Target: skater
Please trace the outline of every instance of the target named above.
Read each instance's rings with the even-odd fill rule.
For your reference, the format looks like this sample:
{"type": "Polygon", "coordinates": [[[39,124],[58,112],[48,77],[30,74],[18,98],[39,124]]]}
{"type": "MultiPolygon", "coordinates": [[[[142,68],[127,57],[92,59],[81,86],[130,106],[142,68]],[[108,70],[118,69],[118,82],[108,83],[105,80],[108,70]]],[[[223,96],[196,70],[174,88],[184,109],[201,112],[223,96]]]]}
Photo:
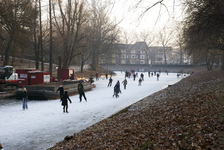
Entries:
{"type": "Polygon", "coordinates": [[[127,81],[125,78],[123,82],[122,82],[124,86],[124,89],[126,89],[127,81]]]}
{"type": "Polygon", "coordinates": [[[62,102],[62,98],[64,94],[64,89],[61,83],[59,87],[56,92],[56,94],[59,90],[60,94],[60,98],[62,102]]]}
{"type": "Polygon", "coordinates": [[[152,78],[153,76],[153,71],[151,74],[152,78]]]}
{"type": "Polygon", "coordinates": [[[142,79],[140,78],[139,77],[139,82],[138,86],[141,86],[142,79]]]}
{"type": "Polygon", "coordinates": [[[97,71],[96,74],[96,81],[99,80],[99,75],[97,71]]]}
{"type": "Polygon", "coordinates": [[[150,71],[148,71],[148,77],[150,77],[150,71]]]}
{"type": "Polygon", "coordinates": [[[120,96],[118,95],[120,91],[121,94],[120,85],[119,79],[114,87],[114,93],[113,97],[116,96],[116,98],[120,96]]]}
{"type": "Polygon", "coordinates": [[[84,92],[84,88],[80,80],[78,86],[78,90],[80,101],[81,103],[82,99],[82,95],[84,98],[86,102],[87,100],[87,99],[84,92]]]}
{"type": "Polygon", "coordinates": [[[144,80],[144,74],[142,72],[141,75],[140,75],[142,79],[143,82],[144,80]]]}
{"type": "Polygon", "coordinates": [[[24,86],[22,95],[23,103],[23,107],[22,105],[23,109],[23,110],[28,109],[27,100],[28,102],[28,96],[26,88],[24,86]]]}
{"type": "Polygon", "coordinates": [[[63,113],[65,113],[65,109],[66,109],[66,113],[68,113],[68,100],[69,100],[71,104],[72,102],[69,97],[68,94],[68,93],[69,92],[65,91],[63,96],[62,99],[62,104],[61,104],[63,107],[63,113]]]}
{"type": "Polygon", "coordinates": [[[108,85],[108,88],[110,86],[111,87],[113,79],[110,77],[108,85]]]}
{"type": "Polygon", "coordinates": [[[160,76],[158,72],[157,74],[157,81],[159,81],[159,76],[160,76]]]}
{"type": "Polygon", "coordinates": [[[108,79],[108,74],[106,72],[105,77],[106,75],[106,79],[108,79]]]}
{"type": "Polygon", "coordinates": [[[135,81],[136,75],[134,72],[133,77],[134,82],[135,81]]]}

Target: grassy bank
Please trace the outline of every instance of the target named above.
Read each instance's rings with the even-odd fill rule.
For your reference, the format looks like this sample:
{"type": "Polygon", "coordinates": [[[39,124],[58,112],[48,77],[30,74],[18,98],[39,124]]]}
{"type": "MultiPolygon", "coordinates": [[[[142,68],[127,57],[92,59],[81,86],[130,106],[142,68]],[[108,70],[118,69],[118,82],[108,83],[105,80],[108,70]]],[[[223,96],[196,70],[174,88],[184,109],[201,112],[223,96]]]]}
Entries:
{"type": "Polygon", "coordinates": [[[224,73],[219,71],[206,71],[197,73],[196,73],[182,80],[173,86],[165,89],[147,97],[125,109],[115,115],[96,124],[84,130],[79,133],[75,133],[74,136],[56,144],[51,150],[62,149],[100,149],[161,149],[224,149],[224,133],[224,83],[224,73]]]}

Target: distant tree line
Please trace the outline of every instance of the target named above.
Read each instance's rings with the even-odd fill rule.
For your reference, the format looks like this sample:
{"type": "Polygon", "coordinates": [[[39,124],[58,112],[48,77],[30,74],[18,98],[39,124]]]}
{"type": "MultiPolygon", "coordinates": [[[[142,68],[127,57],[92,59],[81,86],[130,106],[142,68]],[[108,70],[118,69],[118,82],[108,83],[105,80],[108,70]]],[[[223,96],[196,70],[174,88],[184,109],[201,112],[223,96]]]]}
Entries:
{"type": "Polygon", "coordinates": [[[187,10],[187,16],[185,22],[184,20],[185,25],[183,29],[184,33],[183,34],[185,47],[184,48],[188,53],[188,54],[193,56],[195,62],[201,61],[205,62],[208,70],[211,70],[215,62],[219,66],[220,62],[222,56],[222,70],[224,70],[224,1],[220,0],[212,1],[214,0],[201,0],[199,1],[189,0],[185,3],[187,10]]]}
{"type": "MultiPolygon", "coordinates": [[[[79,0],[69,0],[65,1],[57,0],[53,1],[49,0],[48,12],[43,8],[41,0],[0,0],[0,50],[2,55],[1,60],[4,61],[4,65],[13,65],[14,57],[35,59],[36,64],[36,68],[39,69],[39,62],[41,62],[41,70],[44,70],[44,62],[49,62],[50,65],[58,62],[58,56],[61,56],[62,60],[62,69],[68,69],[73,64],[81,65],[82,70],[84,65],[87,60],[91,63],[92,69],[96,70],[100,61],[100,56],[106,56],[111,54],[111,49],[119,40],[118,34],[119,30],[116,23],[110,20],[111,10],[112,5],[101,0],[92,0],[87,3],[87,1],[79,0]],[[8,62],[10,57],[12,57],[12,62],[8,62]],[[45,19],[43,19],[43,14],[45,14],[45,19]]],[[[102,59],[110,59],[110,57],[105,57],[102,59]]],[[[49,68],[50,71],[53,68],[49,68]]]]}

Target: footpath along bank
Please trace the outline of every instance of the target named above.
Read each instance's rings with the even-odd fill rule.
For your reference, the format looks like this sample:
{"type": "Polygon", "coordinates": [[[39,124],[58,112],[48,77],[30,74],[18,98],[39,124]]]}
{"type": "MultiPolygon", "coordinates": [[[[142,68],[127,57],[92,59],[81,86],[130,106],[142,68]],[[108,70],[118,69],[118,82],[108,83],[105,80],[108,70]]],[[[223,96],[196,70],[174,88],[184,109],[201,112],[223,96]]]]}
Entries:
{"type": "Polygon", "coordinates": [[[224,73],[220,71],[205,71],[203,72],[196,73],[182,80],[174,85],[147,97],[125,109],[107,119],[104,120],[70,137],[66,137],[64,141],[58,143],[49,150],[66,149],[136,149],[187,149],[224,149],[224,73]]]}

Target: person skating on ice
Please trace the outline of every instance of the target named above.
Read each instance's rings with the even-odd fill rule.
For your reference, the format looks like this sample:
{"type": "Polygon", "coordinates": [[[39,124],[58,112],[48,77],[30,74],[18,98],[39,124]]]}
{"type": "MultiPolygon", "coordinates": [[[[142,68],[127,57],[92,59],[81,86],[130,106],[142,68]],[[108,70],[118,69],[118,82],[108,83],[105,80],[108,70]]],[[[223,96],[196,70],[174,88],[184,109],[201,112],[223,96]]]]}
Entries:
{"type": "Polygon", "coordinates": [[[123,82],[122,82],[124,86],[124,89],[126,89],[127,81],[125,78],[123,82]]]}
{"type": "Polygon", "coordinates": [[[60,96],[61,102],[64,94],[64,89],[61,83],[59,87],[56,92],[56,94],[59,90],[60,96]]]}
{"type": "Polygon", "coordinates": [[[69,100],[71,104],[72,102],[69,97],[68,94],[68,93],[66,90],[62,98],[62,100],[63,111],[65,114],[65,109],[67,114],[68,112],[68,100],[69,100]]]}
{"type": "Polygon", "coordinates": [[[87,100],[87,99],[84,92],[84,88],[80,80],[78,86],[78,90],[80,101],[81,103],[82,99],[82,95],[84,98],[86,102],[87,100]]]}
{"type": "Polygon", "coordinates": [[[111,86],[109,87],[111,87],[113,79],[110,77],[109,80],[108,86],[107,87],[111,86]]]}
{"type": "Polygon", "coordinates": [[[26,88],[24,86],[22,95],[23,103],[23,107],[22,105],[23,109],[23,110],[28,109],[27,100],[28,102],[28,96],[26,88]]]}

